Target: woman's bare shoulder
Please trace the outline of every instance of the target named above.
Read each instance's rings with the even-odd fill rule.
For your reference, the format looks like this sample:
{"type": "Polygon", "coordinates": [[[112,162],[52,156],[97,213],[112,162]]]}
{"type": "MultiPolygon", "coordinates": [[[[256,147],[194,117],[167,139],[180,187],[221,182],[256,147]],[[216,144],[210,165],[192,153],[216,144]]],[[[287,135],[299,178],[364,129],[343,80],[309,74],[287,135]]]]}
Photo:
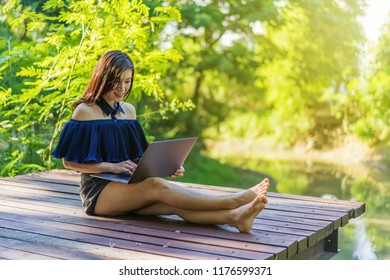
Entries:
{"type": "Polygon", "coordinates": [[[97,115],[97,112],[95,104],[80,103],[75,109],[72,116],[72,119],[77,120],[93,120],[97,118],[96,113],[97,115]]]}
{"type": "Polygon", "coordinates": [[[126,116],[126,118],[131,119],[136,119],[136,111],[135,107],[131,104],[130,103],[122,102],[121,105],[125,112],[126,116]]]}

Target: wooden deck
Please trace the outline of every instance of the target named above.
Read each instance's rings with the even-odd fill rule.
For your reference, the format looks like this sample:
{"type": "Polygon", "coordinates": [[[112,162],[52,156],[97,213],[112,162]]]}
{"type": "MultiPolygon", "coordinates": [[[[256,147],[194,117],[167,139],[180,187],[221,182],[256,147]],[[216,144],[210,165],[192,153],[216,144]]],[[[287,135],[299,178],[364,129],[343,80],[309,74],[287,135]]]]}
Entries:
{"type": "MultiPolygon", "coordinates": [[[[358,202],[343,201],[304,196],[269,193],[266,208],[256,219],[254,227],[250,234],[242,234],[230,226],[202,226],[185,222],[176,216],[148,217],[133,215],[118,218],[88,217],[82,209],[78,193],[79,174],[64,170],[55,170],[48,172],[38,173],[0,179],[0,259],[74,259],[203,259],[319,259],[328,258],[338,252],[338,229],[348,224],[349,220],[364,214],[366,204],[358,202]]],[[[238,191],[236,189],[193,184],[185,184],[189,187],[224,193],[238,191]]]]}

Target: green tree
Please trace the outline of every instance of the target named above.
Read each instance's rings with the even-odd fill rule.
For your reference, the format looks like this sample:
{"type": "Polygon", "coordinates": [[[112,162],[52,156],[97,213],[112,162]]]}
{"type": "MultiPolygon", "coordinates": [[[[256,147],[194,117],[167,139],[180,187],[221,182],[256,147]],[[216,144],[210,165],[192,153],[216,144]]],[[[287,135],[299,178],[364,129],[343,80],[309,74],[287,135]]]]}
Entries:
{"type": "Polygon", "coordinates": [[[259,76],[258,84],[260,88],[266,92],[264,101],[268,109],[264,115],[264,119],[266,132],[276,136],[277,140],[290,144],[300,140],[308,143],[308,139],[320,145],[331,139],[332,133],[326,133],[327,124],[331,132],[342,124],[330,115],[331,102],[327,97],[342,94],[343,87],[359,75],[359,66],[361,49],[364,42],[364,37],[357,17],[362,15],[364,1],[357,0],[351,1],[291,0],[284,1],[280,8],[279,23],[266,24],[267,38],[273,43],[265,46],[258,44],[258,56],[266,55],[268,58],[265,63],[258,68],[257,72],[259,76]]]}
{"type": "Polygon", "coordinates": [[[390,135],[390,64],[389,54],[390,52],[389,46],[390,38],[390,22],[388,22],[382,27],[382,32],[377,45],[374,49],[374,59],[369,62],[367,69],[360,78],[350,83],[348,96],[341,100],[337,100],[337,112],[347,125],[350,132],[355,134],[362,140],[372,145],[389,145],[390,135]]]}
{"type": "Polygon", "coordinates": [[[143,97],[151,102],[157,102],[162,104],[160,111],[164,112],[179,107],[186,107],[181,102],[165,105],[165,92],[159,83],[166,74],[168,66],[179,62],[182,56],[171,48],[162,50],[158,46],[159,35],[167,23],[181,20],[180,14],[176,8],[168,6],[155,7],[152,11],[140,1],[115,0],[103,1],[63,1],[59,0],[35,1],[36,5],[26,5],[21,1],[3,1],[1,23],[6,29],[0,41],[1,52],[0,85],[0,120],[1,150],[3,161],[0,174],[15,174],[22,171],[53,167],[51,160],[51,152],[63,124],[70,118],[72,103],[80,96],[99,57],[107,51],[113,49],[120,49],[130,54],[136,66],[135,82],[131,99],[136,104],[143,97]],[[8,159],[8,163],[4,165],[4,158],[8,159]]]}
{"type": "MultiPolygon", "coordinates": [[[[245,102],[250,103],[243,96],[253,91],[256,78],[254,70],[260,63],[254,59],[254,50],[255,38],[263,36],[257,32],[256,28],[261,22],[273,19],[276,14],[276,8],[271,0],[257,1],[240,1],[236,0],[222,1],[150,1],[150,6],[162,2],[175,6],[181,13],[183,22],[176,22],[167,29],[166,42],[184,56],[178,65],[174,65],[169,69],[169,73],[164,81],[165,85],[170,89],[170,98],[174,99],[180,96],[185,96],[193,101],[197,108],[193,110],[172,118],[164,123],[164,130],[171,126],[172,133],[180,133],[184,135],[197,135],[202,136],[207,128],[216,126],[236,109],[245,107],[245,102]]],[[[158,123],[154,125],[157,131],[162,124],[158,123]]]]}
{"type": "MultiPolygon", "coordinates": [[[[178,65],[171,68],[164,83],[170,88],[170,98],[177,98],[180,94],[191,98],[196,105],[196,110],[171,118],[170,124],[174,132],[181,131],[185,134],[210,135],[210,131],[216,132],[212,136],[222,135],[250,138],[272,136],[275,142],[291,145],[298,141],[314,143],[317,147],[327,143],[343,125],[342,120],[331,113],[335,96],[343,96],[343,90],[349,82],[359,76],[360,56],[364,38],[358,19],[362,14],[365,0],[346,1],[300,0],[284,1],[204,1],[162,1],[176,6],[181,11],[183,22],[170,26],[170,36],[166,37],[167,41],[183,55],[183,59],[178,65]]],[[[158,123],[155,128],[163,127],[158,123]]]]}

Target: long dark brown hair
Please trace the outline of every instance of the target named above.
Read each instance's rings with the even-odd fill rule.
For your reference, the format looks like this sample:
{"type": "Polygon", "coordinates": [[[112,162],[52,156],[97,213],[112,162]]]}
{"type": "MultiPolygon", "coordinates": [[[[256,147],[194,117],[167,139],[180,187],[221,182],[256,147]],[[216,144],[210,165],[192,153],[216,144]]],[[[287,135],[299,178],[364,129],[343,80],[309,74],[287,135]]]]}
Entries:
{"type": "Polygon", "coordinates": [[[101,57],[96,66],[93,72],[89,82],[83,93],[83,96],[73,104],[75,109],[79,104],[84,103],[95,103],[103,98],[104,95],[115,88],[118,84],[120,79],[121,74],[126,70],[131,70],[132,74],[130,87],[127,93],[125,94],[124,99],[126,99],[131,92],[133,83],[134,71],[134,65],[132,61],[129,56],[125,53],[121,51],[117,50],[113,50],[108,52],[101,57]]]}

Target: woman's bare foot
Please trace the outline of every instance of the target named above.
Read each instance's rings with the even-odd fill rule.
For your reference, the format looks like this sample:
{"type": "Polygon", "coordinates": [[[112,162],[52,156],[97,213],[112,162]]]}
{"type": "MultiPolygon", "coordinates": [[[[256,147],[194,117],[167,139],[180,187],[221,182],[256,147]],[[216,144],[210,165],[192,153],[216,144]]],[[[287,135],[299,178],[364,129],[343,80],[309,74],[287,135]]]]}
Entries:
{"type": "Polygon", "coordinates": [[[257,196],[254,200],[247,204],[243,205],[238,208],[231,211],[231,221],[230,225],[234,226],[236,228],[242,233],[249,233],[253,225],[254,220],[259,213],[265,208],[265,204],[266,198],[265,196],[257,196]]]}
{"type": "Polygon", "coordinates": [[[269,180],[270,179],[266,178],[258,184],[251,188],[250,190],[256,194],[258,196],[263,196],[265,197],[268,191],[269,185],[269,180]]]}
{"type": "Polygon", "coordinates": [[[268,191],[269,185],[269,180],[270,179],[266,178],[258,184],[249,189],[235,194],[236,196],[236,201],[237,201],[236,205],[233,209],[246,204],[252,201],[258,196],[264,196],[264,200],[263,203],[268,203],[268,201],[265,197],[268,191]]]}

